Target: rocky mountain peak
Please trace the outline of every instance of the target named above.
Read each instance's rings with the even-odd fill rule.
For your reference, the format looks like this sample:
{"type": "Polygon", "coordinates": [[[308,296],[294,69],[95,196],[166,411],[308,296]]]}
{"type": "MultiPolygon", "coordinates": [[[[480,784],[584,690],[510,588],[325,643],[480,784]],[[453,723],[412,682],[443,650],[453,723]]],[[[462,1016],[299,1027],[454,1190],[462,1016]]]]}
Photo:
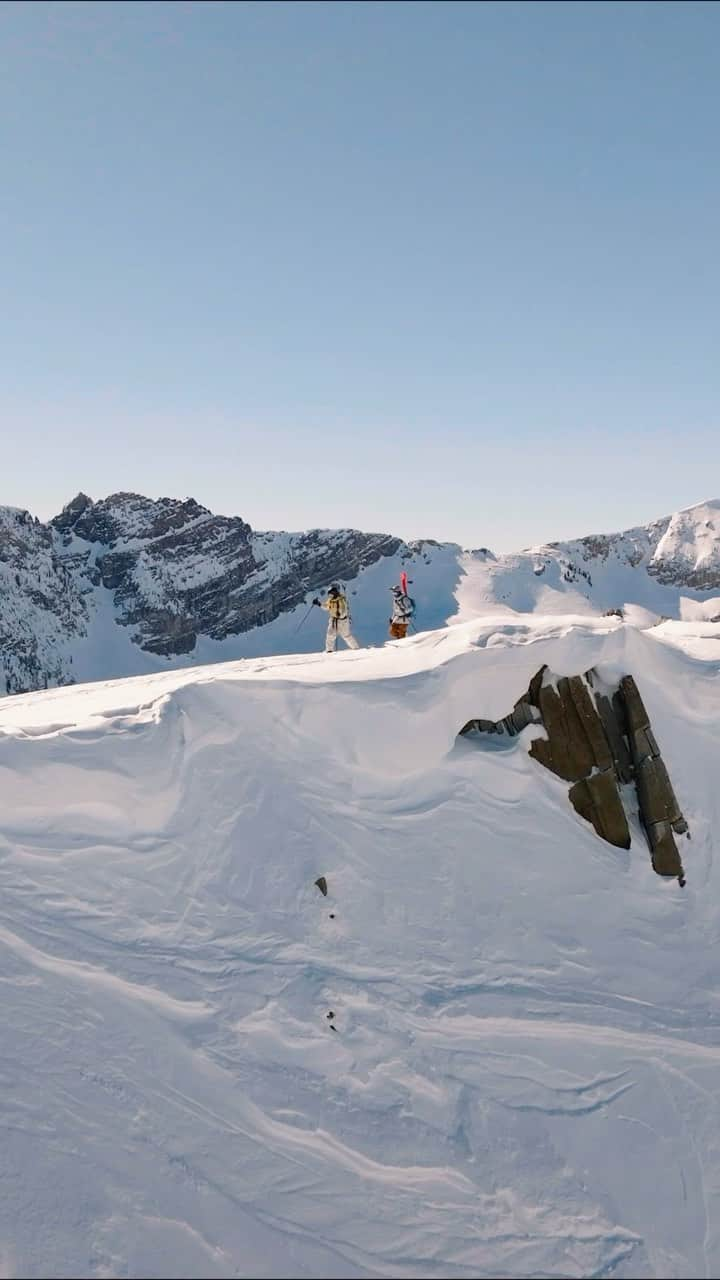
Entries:
{"type": "Polygon", "coordinates": [[[71,533],[86,541],[112,547],[119,541],[151,540],[183,528],[204,518],[212,519],[212,513],[193,498],[180,499],[164,497],[154,500],[133,492],[117,492],[95,503],[86,495],[80,492],[51,523],[57,529],[67,534],[71,533]]]}
{"type": "Polygon", "coordinates": [[[314,530],[301,534],[255,533],[241,517],[215,515],[193,497],[156,499],[122,490],[97,501],[80,491],[49,524],[42,524],[26,512],[0,508],[0,681],[4,672],[6,692],[16,692],[93,675],[113,676],[149,665],[134,658],[133,649],[155,659],[175,660],[196,650],[198,641],[222,642],[269,623],[291,610],[330,581],[351,579],[381,559],[392,556],[402,545],[398,538],[349,530],[314,530]]]}
{"type": "Polygon", "coordinates": [[[60,514],[54,517],[50,522],[53,527],[63,532],[70,531],[87,510],[93,506],[93,500],[81,490],[71,501],[64,506],[60,514]]]}
{"type": "Polygon", "coordinates": [[[669,583],[682,580],[685,585],[701,590],[712,590],[720,588],[720,499],[714,499],[683,510],[667,518],[651,558],[648,571],[662,582],[669,583]]]}

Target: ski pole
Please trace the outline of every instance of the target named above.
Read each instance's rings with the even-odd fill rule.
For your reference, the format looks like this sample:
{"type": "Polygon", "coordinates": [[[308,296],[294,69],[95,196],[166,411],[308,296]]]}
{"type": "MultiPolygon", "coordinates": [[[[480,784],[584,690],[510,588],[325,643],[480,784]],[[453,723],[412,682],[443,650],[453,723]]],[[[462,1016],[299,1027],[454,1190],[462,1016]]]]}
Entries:
{"type": "Polygon", "coordinates": [[[293,634],[297,634],[309,617],[315,604],[311,604],[308,610],[300,622],[295,629],[293,634]]]}

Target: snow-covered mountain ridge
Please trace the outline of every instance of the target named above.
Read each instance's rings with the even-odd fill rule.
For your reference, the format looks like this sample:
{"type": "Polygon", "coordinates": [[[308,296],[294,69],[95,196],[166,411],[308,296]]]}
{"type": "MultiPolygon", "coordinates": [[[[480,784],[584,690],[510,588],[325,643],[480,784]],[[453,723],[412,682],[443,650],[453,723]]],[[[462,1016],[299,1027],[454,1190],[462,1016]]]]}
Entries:
{"type": "MultiPolygon", "coordinates": [[[[648,575],[664,585],[674,585],[701,591],[717,590],[720,586],[720,499],[703,503],[652,523],[617,534],[586,537],[564,545],[569,555],[606,564],[613,558],[631,568],[645,567],[648,575]]],[[[562,544],[552,543],[549,550],[561,549],[562,544]]]]}
{"type": "Polygon", "coordinates": [[[338,578],[347,585],[357,633],[362,644],[382,644],[386,635],[389,588],[404,567],[410,573],[419,629],[431,629],[497,607],[520,612],[601,612],[630,603],[669,617],[691,616],[693,603],[704,617],[720,613],[711,600],[720,593],[720,501],[710,501],[629,531],[538,546],[514,555],[494,555],[490,550],[466,551],[454,543],[429,540],[408,543],[391,534],[317,529],[302,533],[256,532],[241,518],[215,515],[193,499],[153,499],[123,492],[95,502],[81,493],[46,525],[19,508],[0,507],[0,694],[86,680],[138,674],[191,663],[321,648],[323,628],[318,614],[299,627],[314,594],[338,578]]]}
{"type": "MultiPolygon", "coordinates": [[[[474,581],[469,596],[470,610],[491,604],[505,604],[518,611],[566,611],[570,606],[583,611],[605,611],[631,603],[669,617],[683,616],[682,600],[701,602],[720,593],[720,500],[711,500],[624,532],[592,535],[573,540],[538,545],[517,554],[495,557],[489,551],[473,552],[468,571],[474,581]]],[[[720,614],[720,599],[713,613],[720,614]]]]}

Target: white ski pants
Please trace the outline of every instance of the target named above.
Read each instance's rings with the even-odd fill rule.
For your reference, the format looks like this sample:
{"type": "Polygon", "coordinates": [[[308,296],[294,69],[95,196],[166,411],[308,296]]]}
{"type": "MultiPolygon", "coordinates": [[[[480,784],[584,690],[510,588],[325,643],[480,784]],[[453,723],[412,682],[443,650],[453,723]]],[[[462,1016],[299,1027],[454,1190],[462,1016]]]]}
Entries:
{"type": "Polygon", "coordinates": [[[357,641],[350,631],[350,619],[335,619],[331,617],[329,620],[326,638],[326,652],[332,652],[336,649],[338,637],[341,637],[349,648],[354,649],[358,649],[359,645],[357,641]]]}

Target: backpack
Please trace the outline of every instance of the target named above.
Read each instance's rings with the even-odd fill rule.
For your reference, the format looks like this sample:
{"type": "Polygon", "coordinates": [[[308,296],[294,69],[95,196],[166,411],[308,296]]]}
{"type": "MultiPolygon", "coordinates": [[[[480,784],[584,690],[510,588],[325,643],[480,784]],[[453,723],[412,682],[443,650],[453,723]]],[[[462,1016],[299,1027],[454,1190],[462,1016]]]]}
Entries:
{"type": "Polygon", "coordinates": [[[403,593],[395,597],[395,604],[399,612],[403,614],[405,618],[409,620],[415,612],[415,600],[405,593],[403,593]]]}

